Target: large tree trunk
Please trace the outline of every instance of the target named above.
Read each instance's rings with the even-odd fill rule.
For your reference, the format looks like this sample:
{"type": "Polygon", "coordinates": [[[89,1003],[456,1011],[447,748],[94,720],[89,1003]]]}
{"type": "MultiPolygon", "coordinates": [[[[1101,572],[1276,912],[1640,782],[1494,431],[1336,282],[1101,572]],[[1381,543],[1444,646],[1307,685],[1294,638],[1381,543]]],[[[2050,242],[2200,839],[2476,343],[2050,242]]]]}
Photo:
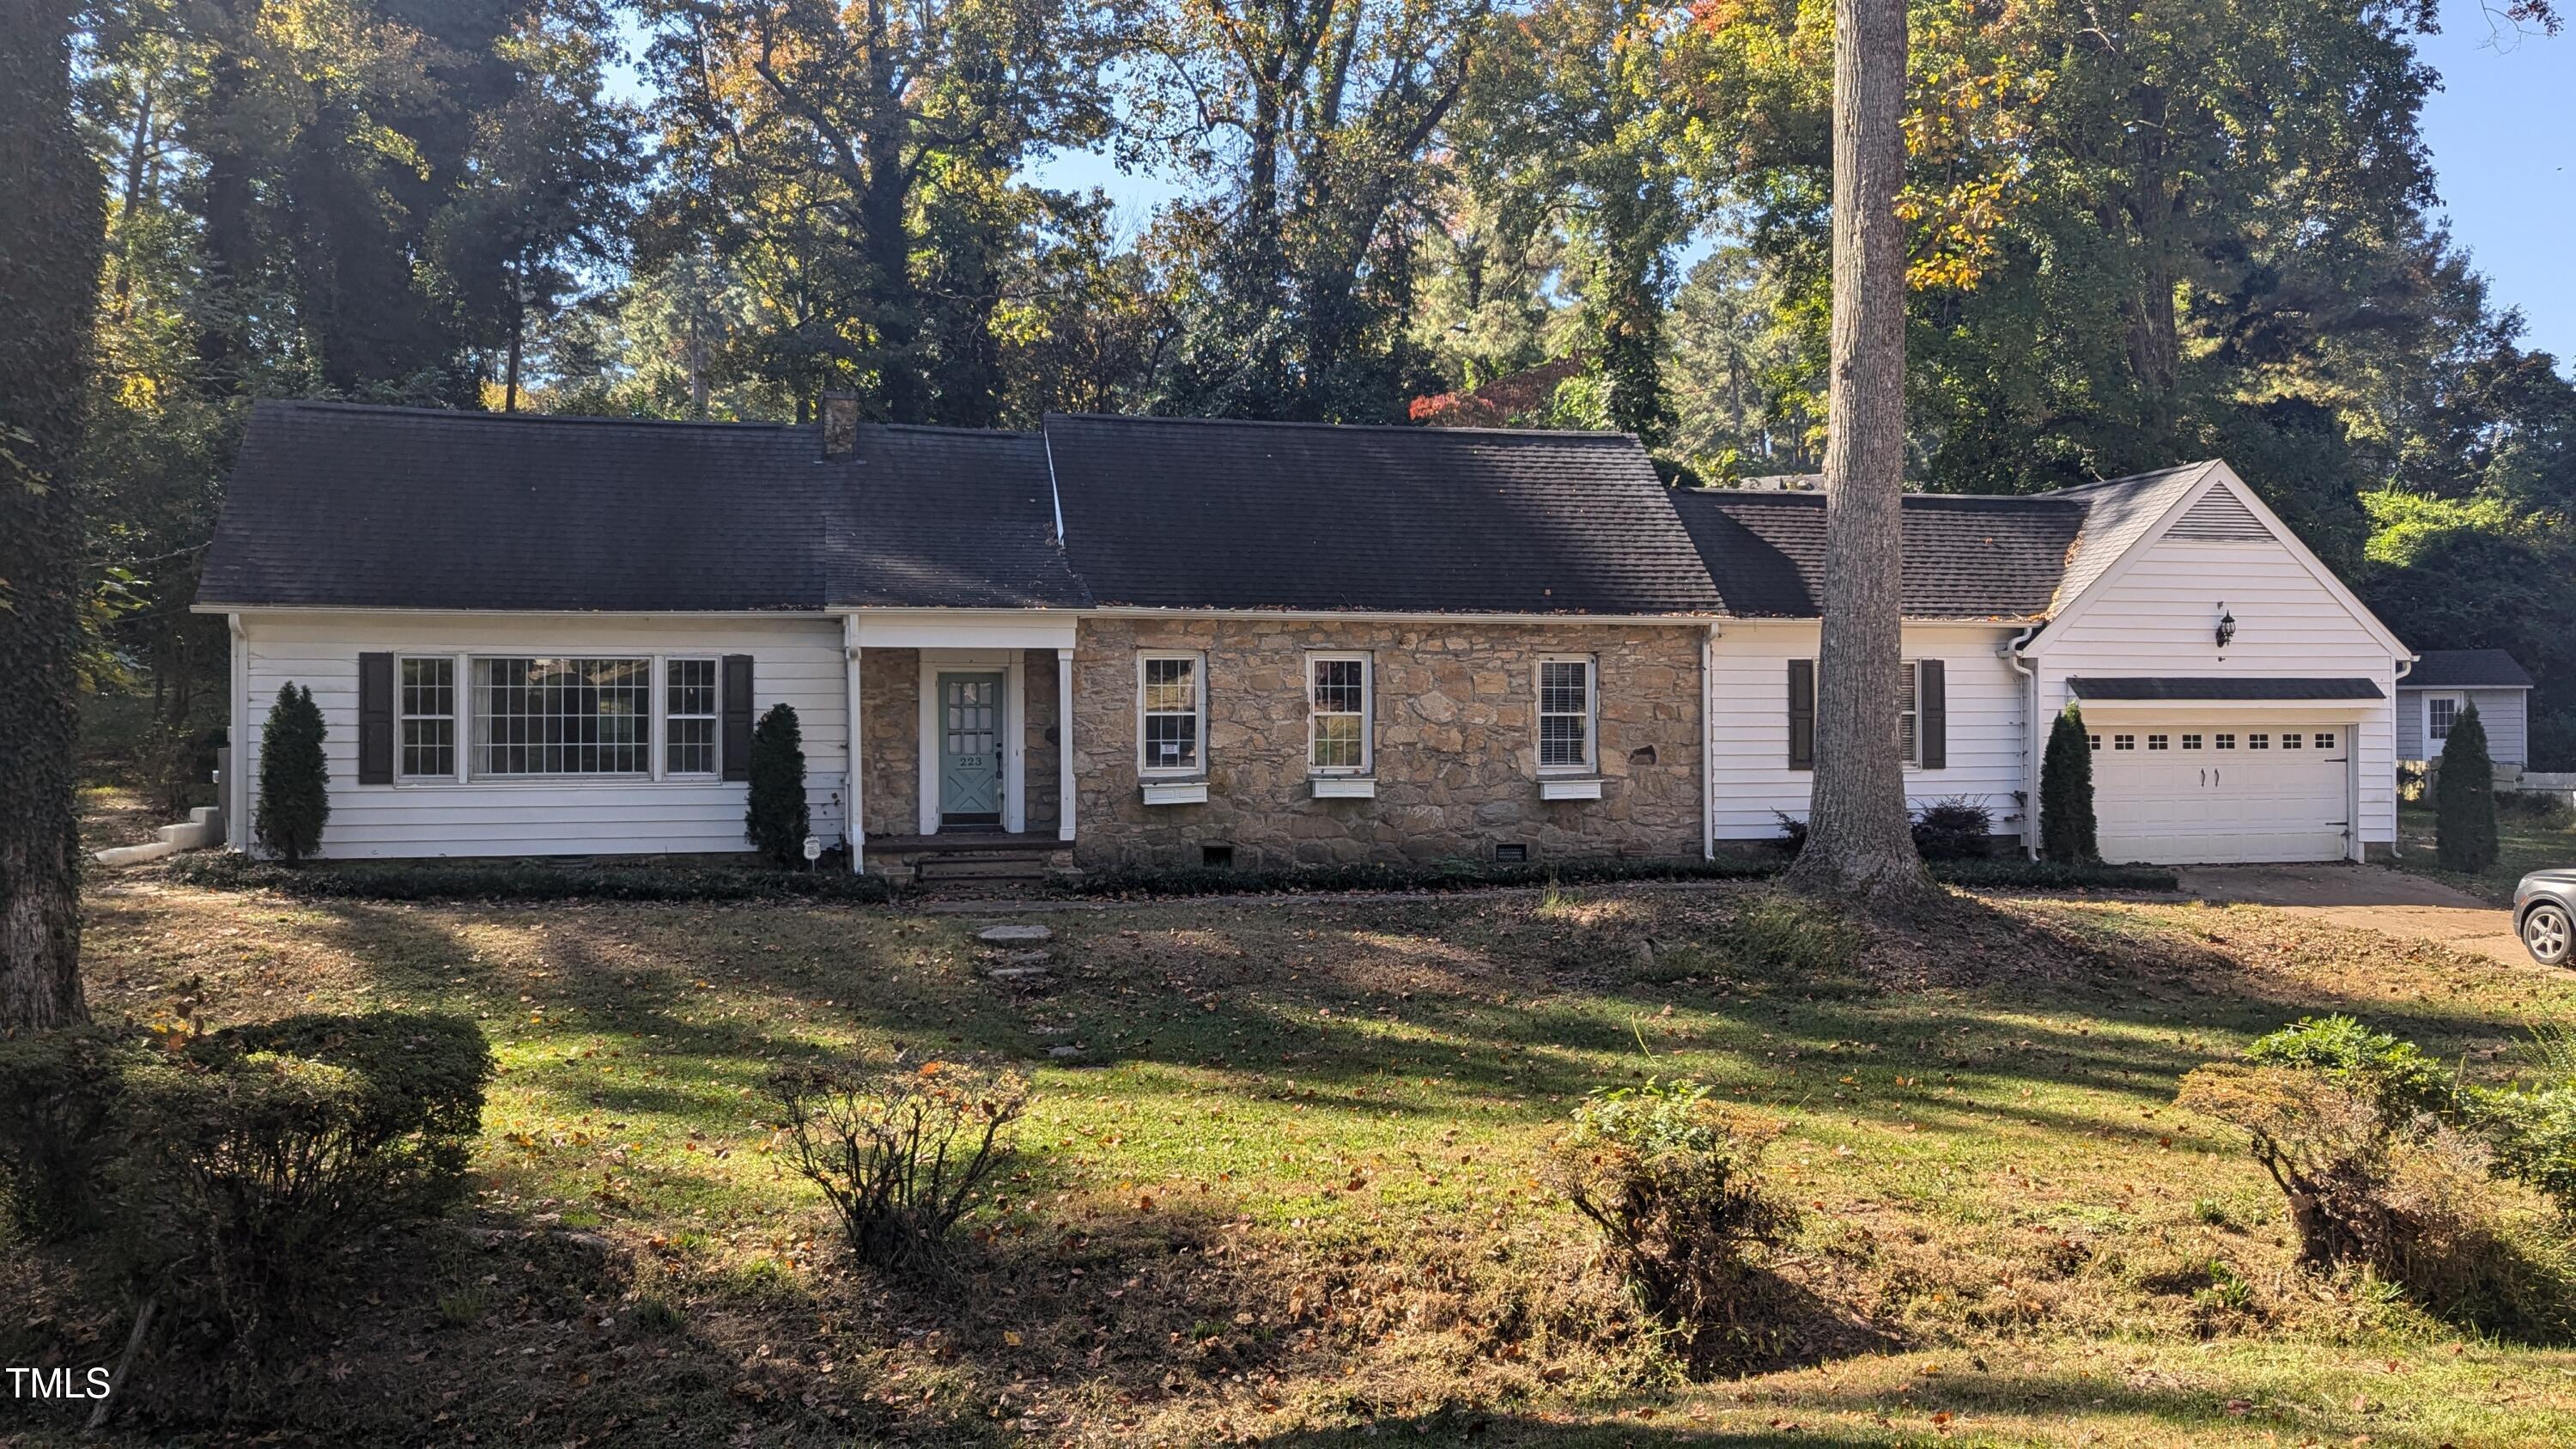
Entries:
{"type": "Polygon", "coordinates": [[[73,0],[10,0],[0,13],[0,176],[9,179],[10,203],[0,207],[0,347],[0,1029],[58,1025],[87,1019],[78,973],[78,839],[73,782],[75,715],[73,663],[80,632],[83,526],[70,466],[78,448],[103,247],[102,180],[72,125],[69,45],[73,0]]]}
{"type": "Polygon", "coordinates": [[[1793,886],[1886,910],[1927,897],[1930,887],[1910,836],[1899,741],[1905,269],[1903,234],[1895,208],[1903,167],[1902,117],[1908,44],[1904,0],[1836,0],[1832,308],[1824,600],[1816,683],[1815,756],[1809,834],[1788,879],[1793,886]]]}

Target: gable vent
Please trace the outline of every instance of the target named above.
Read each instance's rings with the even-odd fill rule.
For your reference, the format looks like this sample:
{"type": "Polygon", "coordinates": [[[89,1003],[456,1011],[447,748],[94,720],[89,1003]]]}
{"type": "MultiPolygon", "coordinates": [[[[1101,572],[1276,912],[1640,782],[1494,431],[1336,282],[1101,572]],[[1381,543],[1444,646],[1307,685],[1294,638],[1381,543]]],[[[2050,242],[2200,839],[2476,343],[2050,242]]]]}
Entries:
{"type": "Polygon", "coordinates": [[[2166,534],[2169,538],[2193,541],[2269,541],[2273,535],[2232,490],[2222,485],[2213,487],[2180,518],[2166,534]]]}

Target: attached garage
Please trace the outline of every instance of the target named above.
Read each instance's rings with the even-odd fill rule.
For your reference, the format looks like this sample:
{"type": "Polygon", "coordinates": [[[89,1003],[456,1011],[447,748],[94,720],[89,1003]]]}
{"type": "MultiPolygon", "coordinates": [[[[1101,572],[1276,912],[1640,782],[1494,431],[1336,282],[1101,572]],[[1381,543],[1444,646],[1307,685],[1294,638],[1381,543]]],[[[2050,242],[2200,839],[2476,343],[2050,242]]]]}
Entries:
{"type": "Polygon", "coordinates": [[[2085,718],[2092,755],[2099,850],[2106,861],[2166,864],[2271,863],[2342,860],[2356,854],[2355,809],[2357,790],[2354,749],[2359,722],[2387,696],[2368,678],[2077,678],[2067,682],[2085,718]]]}

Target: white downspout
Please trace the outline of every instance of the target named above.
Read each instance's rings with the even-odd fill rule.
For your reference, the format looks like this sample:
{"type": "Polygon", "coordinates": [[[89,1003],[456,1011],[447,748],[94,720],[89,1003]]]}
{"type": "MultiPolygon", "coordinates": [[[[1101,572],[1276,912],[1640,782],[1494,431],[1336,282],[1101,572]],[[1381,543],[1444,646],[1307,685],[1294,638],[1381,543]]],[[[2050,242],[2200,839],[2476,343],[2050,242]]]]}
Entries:
{"type": "Polygon", "coordinates": [[[1073,648],[1058,648],[1056,652],[1057,672],[1059,831],[1059,840],[1069,844],[1076,839],[1076,790],[1074,756],[1073,648]]]}
{"type": "Polygon", "coordinates": [[[1715,797],[1714,672],[1714,653],[1721,626],[1713,621],[1708,628],[1701,647],[1701,738],[1703,755],[1702,790],[1703,860],[1713,862],[1715,855],[1714,801],[1715,797]]]}
{"type": "Polygon", "coordinates": [[[845,832],[850,850],[850,869],[853,874],[864,874],[864,819],[862,750],[864,737],[862,680],[863,652],[859,643],[858,616],[845,614],[845,670],[847,733],[845,832]]]}
{"type": "Polygon", "coordinates": [[[2034,624],[2000,651],[2004,662],[2025,680],[2026,746],[2025,783],[2022,832],[2026,856],[2035,859],[2039,852],[2040,773],[2043,747],[2040,725],[2039,686],[2035,669],[2026,662],[2021,652],[2043,626],[2034,624]]]}
{"type": "MultiPolygon", "coordinates": [[[[2409,674],[2416,660],[2413,655],[2396,660],[2390,689],[2392,766],[2391,779],[2392,838],[2390,842],[2392,860],[2402,857],[2402,830],[2394,823],[2398,814],[2396,794],[2395,749],[2396,720],[2395,711],[2400,707],[2397,686],[2409,674]]],[[[2350,753],[2352,760],[2352,802],[2347,813],[2355,822],[2353,829],[2356,859],[2366,861],[2366,846],[2359,838],[2358,816],[2359,727],[2356,725],[2350,753]]]]}
{"type": "Polygon", "coordinates": [[[249,774],[249,673],[245,628],[239,612],[226,614],[230,654],[230,724],[223,791],[226,802],[226,843],[247,855],[250,845],[249,799],[247,785],[249,774]]]}

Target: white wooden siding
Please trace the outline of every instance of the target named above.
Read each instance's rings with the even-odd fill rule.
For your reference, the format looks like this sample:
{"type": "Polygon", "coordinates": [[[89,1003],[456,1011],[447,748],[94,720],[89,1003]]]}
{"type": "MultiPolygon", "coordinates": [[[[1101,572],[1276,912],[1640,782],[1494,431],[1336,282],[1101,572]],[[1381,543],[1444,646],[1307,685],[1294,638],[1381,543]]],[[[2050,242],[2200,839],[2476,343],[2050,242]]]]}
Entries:
{"type": "MultiPolygon", "coordinates": [[[[2051,716],[2070,700],[2065,680],[2074,676],[2249,676],[2361,677],[2376,681],[2384,697],[2393,695],[2397,656],[2279,541],[2226,543],[2160,538],[2146,545],[2132,565],[2093,587],[2066,622],[2049,627],[2033,645],[2042,710],[2051,716]],[[2238,624],[2232,644],[2222,652],[2213,633],[2222,602],[2238,624]]],[[[2395,840],[2394,706],[2384,699],[2355,722],[2359,841],[2368,845],[2395,840]]]]}
{"type": "MultiPolygon", "coordinates": [[[[1819,628],[1815,621],[1735,622],[1724,624],[1712,650],[1711,797],[1715,836],[1728,841],[1776,838],[1781,814],[1805,818],[1813,772],[1788,768],[1787,661],[1816,656],[1819,628]]],[[[1938,770],[1906,770],[1908,803],[1915,808],[1960,796],[1991,810],[1998,833],[2018,832],[2026,748],[2021,698],[2024,681],[1999,655],[2018,630],[1984,625],[1908,624],[1903,632],[1905,659],[1940,659],[1945,667],[1947,766],[1938,770]]]]}
{"type": "MultiPolygon", "coordinates": [[[[752,655],[755,718],[780,701],[795,707],[801,727],[814,832],[828,842],[840,839],[847,752],[847,712],[840,621],[800,617],[627,617],[273,613],[244,615],[248,715],[236,734],[248,747],[241,767],[255,783],[260,727],[280,688],[290,680],[311,689],[323,715],[332,807],[320,851],[328,858],[741,852],[750,849],[743,832],[748,787],[739,782],[618,780],[418,782],[362,786],[357,783],[358,656],[368,652],[534,656],[752,655]]],[[[247,833],[247,811],[234,843],[247,833]]],[[[459,679],[460,715],[467,692],[459,679]]]]}
{"type": "Polygon", "coordinates": [[[2495,764],[2528,764],[2527,689],[2443,689],[2421,690],[2409,688],[2402,693],[2396,717],[2397,759],[2411,761],[2425,760],[2424,701],[2427,694],[2459,694],[2476,706],[2488,737],[2490,757],[2495,764]]]}

